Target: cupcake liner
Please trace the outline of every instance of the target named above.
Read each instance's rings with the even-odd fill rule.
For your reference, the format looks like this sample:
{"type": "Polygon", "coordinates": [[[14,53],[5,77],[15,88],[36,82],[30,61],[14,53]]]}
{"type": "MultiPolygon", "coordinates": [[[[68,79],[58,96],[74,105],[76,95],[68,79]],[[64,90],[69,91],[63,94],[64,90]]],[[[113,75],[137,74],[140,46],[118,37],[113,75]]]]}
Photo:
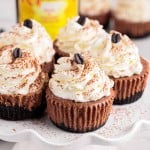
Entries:
{"type": "Polygon", "coordinates": [[[120,104],[118,105],[127,104],[134,102],[139,99],[142,95],[146,86],[147,81],[149,74],[149,63],[145,60],[142,58],[141,57],[141,62],[143,66],[143,71],[138,75],[134,75],[130,77],[114,78],[112,76],[112,78],[114,82],[114,89],[116,92],[115,101],[114,99],[114,104],[120,104]]]}
{"type": "Polygon", "coordinates": [[[102,14],[96,15],[95,16],[93,15],[94,16],[89,15],[81,14],[80,12],[80,15],[85,16],[89,18],[94,20],[98,20],[100,24],[104,26],[105,29],[108,27],[110,19],[110,12],[107,12],[102,14]]]}
{"type": "Polygon", "coordinates": [[[54,124],[58,127],[67,131],[79,133],[82,133],[92,131],[97,129],[105,124],[108,118],[112,107],[114,97],[114,93],[112,90],[110,96],[102,98],[102,99],[92,102],[77,102],[70,100],[63,99],[54,95],[50,90],[51,89],[47,88],[46,96],[47,102],[47,110],[49,117],[54,124]]]}
{"type": "Polygon", "coordinates": [[[115,17],[113,17],[114,21],[115,30],[116,30],[124,34],[126,34],[130,36],[131,37],[135,38],[139,38],[144,37],[150,35],[150,22],[144,22],[134,23],[119,19],[115,17]]]}

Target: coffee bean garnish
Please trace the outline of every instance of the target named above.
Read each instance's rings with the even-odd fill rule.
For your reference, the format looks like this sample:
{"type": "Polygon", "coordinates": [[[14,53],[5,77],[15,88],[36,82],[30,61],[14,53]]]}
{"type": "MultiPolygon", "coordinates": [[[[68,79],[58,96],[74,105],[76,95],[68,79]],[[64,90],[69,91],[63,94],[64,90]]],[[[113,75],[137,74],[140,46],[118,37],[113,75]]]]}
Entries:
{"type": "Polygon", "coordinates": [[[1,28],[0,29],[0,33],[4,32],[5,30],[1,28]]]}
{"type": "Polygon", "coordinates": [[[30,19],[26,19],[26,21],[25,19],[23,25],[31,29],[32,29],[33,25],[31,20],[30,19]]]}
{"type": "Polygon", "coordinates": [[[84,25],[85,21],[86,21],[86,17],[84,16],[80,16],[78,20],[77,19],[77,23],[81,24],[79,25],[84,25]]]}
{"type": "Polygon", "coordinates": [[[116,43],[120,42],[121,39],[120,34],[114,33],[113,32],[111,39],[112,43],[116,43]]]}
{"type": "Polygon", "coordinates": [[[20,48],[15,48],[13,51],[13,56],[15,59],[21,57],[22,56],[22,52],[21,52],[20,48]]]}
{"type": "Polygon", "coordinates": [[[74,59],[77,64],[84,64],[84,60],[82,56],[78,53],[74,54],[74,59]]]}

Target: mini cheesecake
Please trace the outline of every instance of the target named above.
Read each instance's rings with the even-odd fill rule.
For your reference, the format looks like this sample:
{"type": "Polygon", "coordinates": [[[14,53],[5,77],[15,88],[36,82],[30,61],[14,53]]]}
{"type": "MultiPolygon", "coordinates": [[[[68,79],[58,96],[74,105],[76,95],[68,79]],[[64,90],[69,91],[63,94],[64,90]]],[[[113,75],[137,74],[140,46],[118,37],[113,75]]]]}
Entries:
{"type": "Polygon", "coordinates": [[[109,49],[109,45],[106,43],[109,42],[109,36],[108,34],[98,22],[99,21],[88,19],[88,18],[83,16],[79,16],[69,20],[65,27],[63,27],[57,37],[54,41],[53,46],[56,52],[57,57],[69,56],[70,54],[81,53],[87,53],[93,57],[95,57],[101,54],[102,51],[105,50],[109,49]]]}
{"type": "Polygon", "coordinates": [[[122,34],[116,31],[111,31],[110,33],[112,45],[110,50],[102,57],[100,57],[99,61],[99,65],[114,82],[114,89],[116,93],[114,104],[120,104],[118,105],[128,104],[137,101],[142,95],[146,86],[147,81],[149,74],[149,62],[139,55],[137,46],[130,40],[128,36],[122,34]]]}
{"type": "Polygon", "coordinates": [[[77,52],[74,56],[66,57],[62,57],[58,59],[57,64],[55,64],[54,73],[51,78],[46,92],[47,108],[48,115],[51,121],[58,127],[64,130],[72,132],[80,133],[92,131],[97,129],[101,127],[105,124],[109,117],[114,99],[115,94],[112,89],[113,85],[113,81],[103,72],[95,62],[95,61],[88,56],[82,55],[77,52]]]}
{"type": "Polygon", "coordinates": [[[21,48],[25,49],[29,49],[39,62],[41,66],[43,72],[51,74],[53,70],[54,58],[55,52],[53,48],[53,43],[50,37],[43,26],[41,24],[34,20],[30,19],[27,19],[22,22],[17,24],[10,29],[10,31],[0,34],[0,47],[2,47],[6,45],[11,45],[9,44],[17,45],[21,48]]]}
{"type": "Polygon", "coordinates": [[[0,84],[1,82],[0,91],[0,118],[8,120],[20,120],[34,118],[39,117],[44,111],[46,106],[45,99],[45,91],[47,80],[47,75],[41,71],[41,68],[39,63],[36,59],[32,54],[30,50],[25,50],[15,45],[8,45],[1,48],[0,49],[0,84]]]}
{"type": "Polygon", "coordinates": [[[137,38],[146,37],[144,36],[150,35],[150,1],[148,0],[117,0],[117,4],[113,11],[112,10],[112,14],[114,22],[114,26],[115,30],[116,30],[124,34],[126,34],[130,36],[130,37],[137,38]]]}

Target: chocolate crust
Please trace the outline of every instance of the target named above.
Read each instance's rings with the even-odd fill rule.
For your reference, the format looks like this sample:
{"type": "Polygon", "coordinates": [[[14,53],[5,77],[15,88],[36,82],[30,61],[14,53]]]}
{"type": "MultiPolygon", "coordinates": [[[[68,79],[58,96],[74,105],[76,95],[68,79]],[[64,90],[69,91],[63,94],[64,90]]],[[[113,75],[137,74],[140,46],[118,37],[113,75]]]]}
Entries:
{"type": "Polygon", "coordinates": [[[54,95],[48,87],[46,92],[47,106],[47,110],[50,120],[58,127],[65,130],[78,133],[82,133],[92,131],[97,129],[105,124],[109,116],[110,112],[111,111],[114,98],[114,94],[115,95],[113,90],[111,90],[111,95],[106,97],[104,97],[99,100],[92,102],[76,102],[71,100],[63,99],[54,95]]]}
{"type": "Polygon", "coordinates": [[[47,101],[43,100],[40,106],[37,107],[32,109],[33,110],[29,110],[25,108],[16,106],[12,107],[13,106],[9,106],[1,105],[0,103],[0,118],[7,120],[15,121],[20,120],[35,118],[37,118],[41,117],[44,112],[44,111],[46,107],[46,102],[47,101]]]}
{"type": "Polygon", "coordinates": [[[59,124],[57,124],[51,120],[52,123],[57,127],[65,131],[68,131],[74,133],[82,133],[89,132],[97,130],[102,127],[106,124],[107,120],[106,121],[103,125],[100,125],[100,126],[96,128],[92,128],[88,131],[73,131],[75,130],[71,128],[67,128],[64,124],[57,125],[59,124]]]}
{"type": "Polygon", "coordinates": [[[140,38],[145,37],[150,35],[150,22],[145,22],[133,23],[125,20],[119,19],[114,16],[113,15],[114,25],[115,30],[116,30],[133,38],[140,38]]]}
{"type": "Polygon", "coordinates": [[[119,105],[128,104],[135,102],[140,98],[142,97],[143,93],[143,91],[139,91],[141,92],[138,92],[133,95],[130,96],[132,97],[128,97],[125,99],[120,99],[122,100],[118,99],[115,99],[113,104],[115,105],[119,105]]]}
{"type": "Polygon", "coordinates": [[[114,100],[114,104],[120,104],[118,105],[128,104],[137,101],[142,95],[146,86],[147,81],[149,74],[149,62],[144,59],[141,56],[141,62],[143,66],[143,71],[138,75],[134,75],[130,77],[115,78],[111,77],[111,78],[114,82],[114,90],[116,91],[116,95],[114,100]]]}
{"type": "Polygon", "coordinates": [[[85,16],[91,19],[96,20],[102,25],[103,25],[103,26],[105,29],[108,28],[111,15],[110,11],[99,15],[88,15],[80,13],[80,15],[85,16]]]}

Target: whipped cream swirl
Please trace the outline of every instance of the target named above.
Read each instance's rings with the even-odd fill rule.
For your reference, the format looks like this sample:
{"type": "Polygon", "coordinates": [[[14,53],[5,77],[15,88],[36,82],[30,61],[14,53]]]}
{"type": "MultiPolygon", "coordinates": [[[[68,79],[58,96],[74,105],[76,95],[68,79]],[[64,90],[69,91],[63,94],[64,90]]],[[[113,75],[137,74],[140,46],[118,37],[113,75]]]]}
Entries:
{"type": "Polygon", "coordinates": [[[0,35],[0,47],[11,44],[19,45],[20,48],[26,49],[30,49],[35,56],[42,65],[45,62],[50,62],[55,52],[54,51],[52,42],[49,36],[44,27],[42,27],[42,25],[34,20],[30,20],[32,21],[32,28],[29,28],[23,25],[23,23],[18,24],[12,27],[10,31],[6,32],[4,32],[1,34],[0,35]]]}
{"type": "Polygon", "coordinates": [[[117,3],[116,7],[114,9],[114,14],[117,18],[132,22],[149,22],[150,20],[150,0],[118,0],[117,3]]]}
{"type": "Polygon", "coordinates": [[[106,13],[110,11],[110,1],[108,0],[80,0],[80,10],[81,14],[93,16],[96,15],[100,15],[106,13]]]}
{"type": "Polygon", "coordinates": [[[94,62],[92,58],[88,57],[84,57],[84,63],[82,64],[77,64],[72,56],[68,57],[63,57],[58,60],[58,64],[55,64],[55,68],[54,73],[51,78],[49,82],[49,87],[53,94],[59,97],[69,100],[73,100],[77,102],[82,102],[95,101],[105,96],[109,96],[110,94],[110,90],[113,86],[113,81],[109,79],[107,75],[100,69],[96,62],[94,62]]]}
{"type": "Polygon", "coordinates": [[[37,91],[36,87],[32,88],[32,90],[30,90],[30,86],[32,86],[32,85],[39,76],[41,69],[39,64],[37,60],[33,56],[30,51],[22,49],[20,49],[21,53],[20,57],[15,58],[13,55],[13,54],[16,47],[17,46],[10,45],[0,48],[0,85],[1,83],[0,90],[0,94],[27,94],[31,92],[35,92],[36,89],[37,91]]]}
{"type": "Polygon", "coordinates": [[[81,25],[77,23],[78,17],[68,21],[67,25],[63,28],[61,30],[58,36],[56,44],[59,48],[62,51],[72,54],[76,53],[87,52],[92,56],[96,57],[107,50],[108,49],[110,49],[111,43],[109,39],[110,38],[108,34],[108,33],[105,32],[102,27],[97,21],[86,18],[84,25],[81,25]]]}
{"type": "Polygon", "coordinates": [[[112,37],[112,34],[119,34],[121,39],[121,40],[116,43],[112,43],[111,49],[109,51],[104,57],[104,55],[98,60],[100,67],[102,67],[106,73],[107,75],[112,76],[116,78],[128,76],[131,76],[135,74],[140,74],[143,68],[140,60],[140,56],[139,55],[137,46],[130,40],[128,36],[124,35],[121,35],[120,33],[113,31],[112,30],[110,34],[112,37]]]}

